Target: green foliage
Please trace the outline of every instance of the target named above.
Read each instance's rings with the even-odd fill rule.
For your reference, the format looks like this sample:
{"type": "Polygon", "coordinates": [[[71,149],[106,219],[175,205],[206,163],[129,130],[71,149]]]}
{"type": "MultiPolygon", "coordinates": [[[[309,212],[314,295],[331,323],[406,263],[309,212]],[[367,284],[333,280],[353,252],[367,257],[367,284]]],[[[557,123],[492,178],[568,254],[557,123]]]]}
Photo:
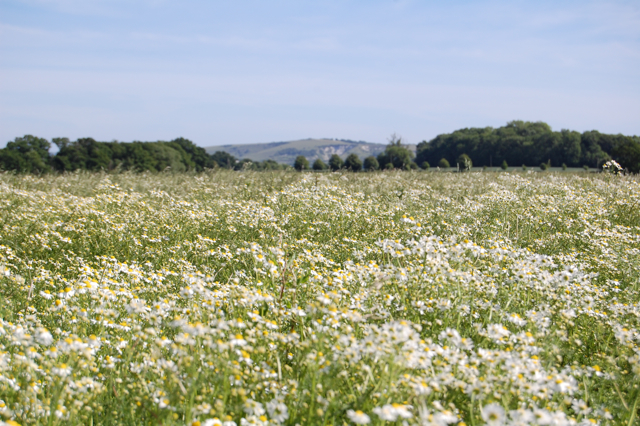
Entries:
{"type": "Polygon", "coordinates": [[[309,161],[304,156],[300,155],[296,157],[294,164],[294,168],[299,171],[306,170],[310,169],[309,168],[309,161]]]}
{"type": "Polygon", "coordinates": [[[367,171],[374,171],[379,169],[379,164],[377,160],[374,156],[369,156],[365,158],[364,163],[364,169],[367,171]]]}
{"type": "Polygon", "coordinates": [[[472,167],[472,160],[465,152],[458,157],[457,161],[458,167],[459,167],[461,171],[470,171],[472,167]]]}
{"type": "Polygon", "coordinates": [[[329,167],[330,167],[333,172],[342,168],[344,163],[343,162],[339,155],[335,154],[334,154],[330,157],[329,162],[329,167]]]}
{"type": "Polygon", "coordinates": [[[438,167],[442,169],[447,169],[451,166],[446,158],[441,158],[438,162],[438,167]]]}
{"type": "Polygon", "coordinates": [[[626,138],[619,141],[612,150],[612,157],[624,168],[633,173],[640,173],[640,140],[637,138],[626,138]]]}
{"type": "Polygon", "coordinates": [[[562,170],[567,170],[567,166],[566,163],[562,163],[562,170]]]}
{"type": "Polygon", "coordinates": [[[218,167],[228,169],[233,169],[237,160],[234,156],[226,152],[222,151],[217,151],[211,156],[212,160],[216,163],[218,167]]]}
{"type": "Polygon", "coordinates": [[[36,137],[31,135],[26,135],[23,137],[16,137],[14,141],[8,142],[6,147],[0,150],[0,169],[5,170],[14,170],[20,173],[44,173],[50,170],[49,161],[49,151],[50,143],[45,139],[36,137]]]}
{"type": "Polygon", "coordinates": [[[419,143],[417,147],[417,163],[427,161],[434,163],[441,158],[455,159],[463,153],[468,154],[474,164],[492,165],[499,164],[505,159],[509,164],[522,164],[533,166],[550,159],[553,164],[565,164],[569,167],[580,167],[583,163],[595,168],[612,158],[625,165],[630,171],[635,163],[632,145],[635,138],[621,135],[608,135],[593,131],[581,133],[564,129],[556,133],[545,123],[537,122],[513,121],[500,128],[468,128],[457,130],[449,134],[442,134],[431,140],[419,143]]]}
{"type": "Polygon", "coordinates": [[[429,170],[430,168],[430,163],[427,161],[423,161],[421,164],[421,168],[425,170],[429,170]]]}
{"type": "Polygon", "coordinates": [[[527,171],[528,168],[527,167],[524,163],[522,166],[522,170],[525,171],[527,171]]]}
{"type": "Polygon", "coordinates": [[[360,159],[356,154],[352,153],[347,156],[344,163],[344,167],[349,170],[354,172],[358,172],[362,170],[363,163],[360,159]]]}
{"type": "Polygon", "coordinates": [[[548,164],[543,162],[543,163],[539,164],[541,165],[539,166],[542,171],[546,171],[548,168],[548,164]]]}
{"type": "Polygon", "coordinates": [[[413,153],[402,144],[402,139],[394,134],[391,137],[385,151],[379,154],[377,158],[379,164],[385,168],[390,168],[386,165],[391,164],[393,168],[404,170],[410,168],[410,165],[414,156],[413,153]]]}
{"type": "Polygon", "coordinates": [[[318,171],[328,170],[328,165],[321,159],[319,158],[315,160],[312,166],[312,169],[318,171]]]}
{"type": "Polygon", "coordinates": [[[507,170],[509,166],[508,165],[507,161],[505,160],[504,159],[501,165],[501,169],[503,170],[507,170]]]}

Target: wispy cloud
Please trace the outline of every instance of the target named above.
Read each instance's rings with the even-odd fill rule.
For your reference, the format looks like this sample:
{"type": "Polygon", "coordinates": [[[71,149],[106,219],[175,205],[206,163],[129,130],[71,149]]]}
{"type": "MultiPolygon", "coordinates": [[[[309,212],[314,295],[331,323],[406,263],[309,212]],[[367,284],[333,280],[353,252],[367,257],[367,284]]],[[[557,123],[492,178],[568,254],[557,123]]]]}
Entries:
{"type": "Polygon", "coordinates": [[[263,141],[278,134],[289,135],[296,129],[310,129],[296,137],[327,136],[380,140],[396,130],[415,142],[458,127],[498,125],[515,118],[547,121],[554,126],[640,134],[636,116],[640,116],[640,85],[636,71],[640,62],[640,7],[630,2],[529,3],[498,1],[443,4],[414,1],[328,2],[308,4],[279,0],[267,4],[248,0],[244,5],[189,0],[179,5],[166,1],[32,1],[0,3],[0,95],[3,111],[0,121],[0,143],[22,133],[48,133],[62,122],[71,133],[125,139],[164,132],[205,140],[213,128],[231,142],[263,141]],[[362,135],[350,133],[362,128],[362,135]]]}

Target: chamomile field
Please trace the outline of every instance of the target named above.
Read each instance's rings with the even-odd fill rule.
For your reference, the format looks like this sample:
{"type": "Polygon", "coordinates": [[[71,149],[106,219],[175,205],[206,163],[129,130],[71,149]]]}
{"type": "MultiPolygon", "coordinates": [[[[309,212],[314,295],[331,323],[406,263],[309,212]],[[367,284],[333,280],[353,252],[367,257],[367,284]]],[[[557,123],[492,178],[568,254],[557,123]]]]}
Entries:
{"type": "Polygon", "coordinates": [[[233,172],[219,171],[206,174],[77,174],[34,176],[0,174],[0,425],[353,425],[637,425],[640,399],[640,178],[586,173],[443,173],[409,172],[355,173],[233,172]]]}

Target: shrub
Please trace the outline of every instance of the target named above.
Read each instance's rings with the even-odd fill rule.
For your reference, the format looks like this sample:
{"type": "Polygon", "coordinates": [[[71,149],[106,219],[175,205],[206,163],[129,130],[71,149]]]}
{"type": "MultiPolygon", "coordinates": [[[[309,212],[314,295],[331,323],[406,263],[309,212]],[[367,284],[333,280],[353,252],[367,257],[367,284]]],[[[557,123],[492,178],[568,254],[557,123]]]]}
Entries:
{"type": "Polygon", "coordinates": [[[508,165],[507,161],[505,160],[504,159],[501,165],[502,170],[507,170],[509,166],[508,165]]]}
{"type": "Polygon", "coordinates": [[[315,160],[312,166],[312,169],[318,171],[320,171],[328,169],[328,168],[327,164],[322,161],[323,160],[319,158],[315,160]]]}
{"type": "Polygon", "coordinates": [[[527,167],[524,163],[522,166],[522,170],[525,171],[527,171],[527,167]]]}
{"type": "Polygon", "coordinates": [[[567,170],[567,166],[566,163],[562,163],[562,170],[567,170]]]}
{"type": "Polygon", "coordinates": [[[587,165],[583,165],[583,169],[586,171],[589,171],[589,166],[587,165]]]}
{"type": "Polygon", "coordinates": [[[425,170],[429,170],[430,169],[430,165],[429,162],[426,161],[422,162],[421,167],[421,168],[425,170]]]}
{"type": "Polygon", "coordinates": [[[448,161],[444,158],[442,158],[438,163],[438,167],[441,168],[446,169],[450,167],[450,165],[448,161]]]}
{"type": "Polygon", "coordinates": [[[329,167],[330,167],[333,172],[342,168],[344,164],[342,159],[341,159],[339,155],[335,154],[334,154],[330,157],[329,162],[329,167]]]}
{"type": "Polygon", "coordinates": [[[374,156],[370,156],[364,159],[364,169],[367,171],[374,171],[379,169],[379,164],[377,160],[374,156]]]}
{"type": "Polygon", "coordinates": [[[301,155],[296,157],[294,164],[294,168],[299,171],[309,169],[309,164],[308,160],[303,156],[301,155]]]}
{"type": "Polygon", "coordinates": [[[362,168],[362,162],[358,156],[357,154],[351,153],[353,154],[349,154],[344,163],[344,167],[351,171],[356,172],[360,171],[362,168]]]}
{"type": "Polygon", "coordinates": [[[461,171],[470,171],[472,167],[472,161],[470,157],[466,154],[464,153],[459,156],[457,160],[458,166],[459,167],[461,171]]]}
{"type": "Polygon", "coordinates": [[[548,169],[548,164],[543,162],[543,163],[540,164],[540,168],[543,172],[544,171],[548,169]]]}

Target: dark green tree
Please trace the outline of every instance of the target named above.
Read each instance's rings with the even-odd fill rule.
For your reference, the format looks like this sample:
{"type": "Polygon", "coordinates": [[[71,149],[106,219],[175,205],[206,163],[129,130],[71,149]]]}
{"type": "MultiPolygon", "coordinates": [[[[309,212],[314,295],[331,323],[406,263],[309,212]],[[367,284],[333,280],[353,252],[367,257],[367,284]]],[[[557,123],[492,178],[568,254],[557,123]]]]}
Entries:
{"type": "Polygon", "coordinates": [[[414,156],[412,152],[403,145],[402,139],[394,134],[390,137],[389,142],[384,152],[380,153],[377,159],[379,164],[383,167],[388,168],[386,164],[391,164],[393,168],[405,170],[410,168],[411,163],[414,156]]]}
{"type": "Polygon", "coordinates": [[[375,171],[379,169],[379,164],[377,160],[374,156],[369,156],[365,158],[364,163],[364,169],[367,171],[375,171]]]}
{"type": "Polygon", "coordinates": [[[37,137],[30,135],[26,135],[22,137],[16,137],[14,141],[8,142],[5,148],[0,150],[0,168],[4,170],[14,170],[21,173],[44,173],[50,170],[49,164],[50,160],[49,152],[50,144],[46,139],[37,137]]]}
{"type": "Polygon", "coordinates": [[[463,153],[458,157],[457,161],[458,167],[459,167],[461,171],[470,171],[472,167],[472,162],[470,157],[465,153],[463,153]]]}
{"type": "Polygon", "coordinates": [[[446,158],[443,158],[438,161],[438,167],[443,169],[447,169],[451,166],[450,165],[446,158]]]}
{"type": "Polygon", "coordinates": [[[362,170],[362,168],[363,164],[361,159],[359,158],[357,154],[352,153],[347,156],[344,163],[344,167],[349,170],[354,172],[358,172],[362,170]]]}
{"type": "Polygon", "coordinates": [[[328,170],[328,165],[321,159],[319,158],[315,160],[312,166],[312,169],[318,171],[328,170]]]}
{"type": "Polygon", "coordinates": [[[507,161],[505,160],[504,159],[501,165],[501,169],[503,170],[507,170],[509,166],[508,165],[507,161]]]}
{"type": "Polygon", "coordinates": [[[220,168],[233,169],[237,160],[234,156],[226,152],[222,151],[216,151],[211,157],[212,159],[220,168]]]}
{"type": "Polygon", "coordinates": [[[611,152],[612,157],[624,168],[633,173],[640,173],[640,140],[627,137],[623,139],[621,137],[617,144],[611,152]]]}
{"type": "Polygon", "coordinates": [[[427,161],[423,161],[421,165],[421,168],[425,170],[429,170],[430,168],[430,163],[427,161]]]}
{"type": "Polygon", "coordinates": [[[343,162],[339,155],[335,154],[334,154],[330,157],[329,162],[329,167],[330,167],[333,172],[342,168],[344,163],[343,162]]]}
{"type": "Polygon", "coordinates": [[[306,170],[310,169],[309,168],[309,162],[306,158],[306,157],[305,157],[301,155],[297,156],[294,162],[294,168],[299,171],[306,170]]]}

